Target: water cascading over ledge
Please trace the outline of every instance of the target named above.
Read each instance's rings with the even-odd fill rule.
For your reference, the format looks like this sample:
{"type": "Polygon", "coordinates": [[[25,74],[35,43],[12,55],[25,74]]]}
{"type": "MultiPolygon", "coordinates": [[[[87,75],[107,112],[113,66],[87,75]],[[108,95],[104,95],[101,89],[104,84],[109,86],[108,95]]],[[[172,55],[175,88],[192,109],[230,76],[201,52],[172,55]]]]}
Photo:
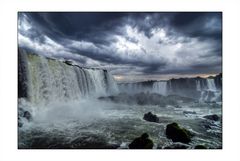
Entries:
{"type": "Polygon", "coordinates": [[[148,81],[144,82],[128,83],[119,83],[118,86],[120,91],[122,92],[134,94],[143,92],[156,93],[163,95],[167,95],[167,81],[148,81]]]}
{"type": "Polygon", "coordinates": [[[193,78],[186,78],[172,79],[165,81],[147,81],[143,82],[127,83],[120,83],[118,84],[120,92],[131,93],[137,93],[144,92],[155,93],[163,95],[178,95],[195,99],[199,100],[201,102],[208,101],[206,102],[216,101],[221,102],[222,84],[222,75],[220,74],[214,77],[204,78],[199,77],[193,78]]]}
{"type": "Polygon", "coordinates": [[[46,104],[50,102],[64,102],[68,101],[81,99],[84,97],[96,97],[104,95],[110,95],[116,93],[118,90],[116,85],[111,75],[105,70],[100,69],[84,68],[66,61],[61,61],[54,59],[47,58],[45,57],[29,53],[27,50],[19,48],[18,53],[18,98],[27,98],[28,101],[34,104],[46,104]]]}

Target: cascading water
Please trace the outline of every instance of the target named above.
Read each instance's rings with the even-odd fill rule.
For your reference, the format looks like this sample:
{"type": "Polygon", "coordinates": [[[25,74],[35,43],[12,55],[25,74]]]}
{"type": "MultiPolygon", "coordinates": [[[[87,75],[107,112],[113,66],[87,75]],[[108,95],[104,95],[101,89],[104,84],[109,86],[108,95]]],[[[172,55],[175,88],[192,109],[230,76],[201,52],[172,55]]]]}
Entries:
{"type": "Polygon", "coordinates": [[[119,88],[121,92],[131,93],[134,94],[143,92],[156,93],[163,95],[167,95],[167,81],[158,81],[154,82],[148,83],[145,84],[141,82],[133,83],[125,83],[119,84],[119,88]]]}
{"type": "Polygon", "coordinates": [[[153,85],[153,91],[160,94],[165,95],[167,95],[167,82],[165,81],[160,81],[158,82],[154,82],[153,85]]]}
{"type": "MultiPolygon", "coordinates": [[[[204,90],[200,89],[199,91],[201,91],[201,95],[199,101],[201,102],[206,101],[210,101],[210,102],[214,101],[219,100],[219,98],[221,95],[221,90],[218,90],[216,87],[214,79],[212,79],[208,78],[207,80],[206,78],[206,83],[207,85],[204,90]]],[[[198,86],[198,81],[197,84],[197,89],[199,89],[198,86]]]]}
{"type": "Polygon", "coordinates": [[[201,84],[200,80],[196,80],[196,90],[202,93],[200,95],[199,101],[202,102],[204,101],[204,95],[205,91],[203,89],[202,91],[201,84]]]}
{"type": "Polygon", "coordinates": [[[151,87],[147,86],[144,86],[140,83],[123,83],[118,85],[120,91],[125,93],[129,93],[133,94],[143,92],[149,92],[151,91],[151,87]]]}
{"type": "Polygon", "coordinates": [[[215,79],[210,78],[204,79],[206,78],[191,78],[187,79],[176,79],[165,81],[151,81],[145,82],[127,83],[123,83],[119,84],[119,88],[121,92],[129,93],[134,94],[142,92],[157,93],[163,95],[168,95],[170,94],[183,96],[192,98],[197,99],[201,102],[208,101],[220,101],[221,103],[221,89],[217,88],[216,84],[215,83],[215,79]]]}
{"type": "Polygon", "coordinates": [[[84,97],[106,95],[115,93],[118,90],[116,84],[108,73],[108,72],[104,70],[94,69],[90,69],[82,68],[76,65],[71,65],[64,62],[59,61],[31,54],[27,54],[24,50],[20,50],[19,55],[21,61],[19,69],[20,75],[19,79],[21,82],[20,87],[24,84],[25,88],[20,90],[22,93],[26,93],[25,95],[31,103],[39,105],[40,104],[47,104],[53,102],[62,102],[74,100],[79,100],[84,97]]]}
{"type": "Polygon", "coordinates": [[[217,90],[216,87],[214,80],[215,79],[207,79],[207,84],[208,90],[215,91],[217,90]]]}
{"type": "Polygon", "coordinates": [[[201,91],[201,85],[199,80],[196,80],[196,89],[197,91],[201,91]]]}

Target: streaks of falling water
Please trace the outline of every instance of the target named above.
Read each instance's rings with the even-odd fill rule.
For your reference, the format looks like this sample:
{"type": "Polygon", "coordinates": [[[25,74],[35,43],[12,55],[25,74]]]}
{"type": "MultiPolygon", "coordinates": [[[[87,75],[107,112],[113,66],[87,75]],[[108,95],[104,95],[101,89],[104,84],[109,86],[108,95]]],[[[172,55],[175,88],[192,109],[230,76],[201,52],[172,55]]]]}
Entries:
{"type": "Polygon", "coordinates": [[[153,85],[153,91],[160,94],[165,95],[167,94],[167,82],[165,81],[161,81],[159,82],[154,82],[153,85]]]}
{"type": "Polygon", "coordinates": [[[95,96],[111,94],[111,92],[117,92],[117,87],[114,81],[108,72],[102,70],[96,69],[90,69],[82,68],[78,66],[74,65],[69,65],[63,62],[31,54],[21,52],[19,53],[25,56],[20,57],[26,60],[21,62],[25,62],[24,65],[27,68],[21,76],[24,75],[28,78],[25,83],[27,84],[28,88],[26,89],[28,94],[27,95],[30,102],[36,104],[45,104],[56,101],[65,101],[76,100],[80,99],[85,96],[95,96]]]}
{"type": "Polygon", "coordinates": [[[216,87],[214,80],[215,79],[207,79],[207,82],[208,90],[215,91],[217,90],[216,87]]]}

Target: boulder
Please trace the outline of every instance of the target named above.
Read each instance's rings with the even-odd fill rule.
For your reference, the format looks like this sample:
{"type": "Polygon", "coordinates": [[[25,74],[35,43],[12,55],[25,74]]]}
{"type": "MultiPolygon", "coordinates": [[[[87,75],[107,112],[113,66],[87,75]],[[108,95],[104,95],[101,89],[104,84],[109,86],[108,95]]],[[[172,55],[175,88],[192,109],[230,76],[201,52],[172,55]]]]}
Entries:
{"type": "Polygon", "coordinates": [[[158,119],[157,115],[155,115],[150,112],[149,112],[145,114],[144,115],[143,119],[150,122],[159,122],[159,117],[158,119]]]}
{"type": "Polygon", "coordinates": [[[142,137],[139,137],[133,140],[129,145],[129,149],[152,149],[153,147],[153,142],[150,138],[149,140],[149,135],[146,133],[145,133],[140,136],[142,137]]]}
{"type": "Polygon", "coordinates": [[[189,131],[183,128],[180,128],[178,124],[176,123],[170,123],[172,124],[168,124],[166,128],[166,134],[167,138],[173,140],[171,141],[176,142],[189,143],[191,140],[191,135],[189,131]]]}
{"type": "Polygon", "coordinates": [[[24,124],[24,119],[26,119],[28,121],[32,121],[33,117],[32,119],[32,114],[28,111],[24,110],[23,108],[19,108],[18,111],[18,127],[20,127],[21,128],[24,124]]]}
{"type": "Polygon", "coordinates": [[[220,119],[220,117],[218,115],[214,114],[212,115],[208,115],[204,116],[204,118],[215,121],[219,121],[220,119]]]}
{"type": "Polygon", "coordinates": [[[29,121],[32,119],[32,116],[30,112],[28,111],[24,111],[23,116],[24,117],[29,121]]]}

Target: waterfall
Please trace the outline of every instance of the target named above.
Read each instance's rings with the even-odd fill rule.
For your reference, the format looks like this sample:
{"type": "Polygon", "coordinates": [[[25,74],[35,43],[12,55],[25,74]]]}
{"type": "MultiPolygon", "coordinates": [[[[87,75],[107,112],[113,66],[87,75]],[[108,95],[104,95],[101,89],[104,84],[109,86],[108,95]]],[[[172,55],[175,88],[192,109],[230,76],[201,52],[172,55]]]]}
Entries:
{"type": "Polygon", "coordinates": [[[117,88],[116,84],[109,73],[107,71],[98,69],[92,69],[82,68],[76,65],[71,65],[67,63],[53,59],[51,59],[36,55],[32,54],[28,54],[25,50],[19,50],[19,81],[20,97],[26,97],[31,103],[38,104],[46,104],[52,102],[64,102],[72,100],[77,100],[83,97],[91,97],[111,94],[117,92],[117,88]]]}
{"type": "MultiPolygon", "coordinates": [[[[206,79],[207,86],[208,87],[204,89],[206,90],[198,90],[201,91],[201,95],[199,101],[203,102],[204,101],[214,101],[219,100],[219,98],[221,95],[221,91],[217,89],[215,84],[214,79],[208,79],[210,78],[206,79]]],[[[198,81],[197,84],[197,89],[199,89],[198,86],[198,81]]]]}
{"type": "Polygon", "coordinates": [[[150,87],[142,85],[142,83],[140,82],[138,83],[123,83],[118,85],[121,92],[129,93],[133,94],[143,92],[151,92],[152,89],[150,87]]]}
{"type": "Polygon", "coordinates": [[[172,84],[170,79],[168,82],[169,83],[169,87],[168,87],[171,92],[172,90],[172,84]]]}
{"type": "Polygon", "coordinates": [[[217,101],[221,101],[221,89],[217,87],[215,83],[215,79],[205,78],[201,78],[197,77],[199,78],[185,78],[173,79],[165,81],[147,81],[143,82],[127,83],[122,83],[118,85],[121,92],[129,93],[133,94],[143,92],[157,93],[163,95],[178,95],[191,98],[197,99],[201,102],[208,101],[206,102],[217,101]]]}
{"type": "Polygon", "coordinates": [[[207,79],[207,84],[208,90],[212,91],[216,91],[217,90],[216,87],[214,80],[215,79],[207,79]]]}
{"type": "Polygon", "coordinates": [[[165,95],[167,95],[167,82],[165,81],[160,81],[158,82],[154,82],[153,85],[153,91],[160,94],[165,95]]]}
{"type": "Polygon", "coordinates": [[[201,87],[200,80],[196,80],[196,89],[197,91],[201,91],[201,87]]]}
{"type": "Polygon", "coordinates": [[[156,81],[154,82],[145,82],[129,83],[123,83],[118,85],[121,92],[129,93],[134,94],[142,92],[157,93],[163,95],[167,95],[167,81],[156,81]]]}

